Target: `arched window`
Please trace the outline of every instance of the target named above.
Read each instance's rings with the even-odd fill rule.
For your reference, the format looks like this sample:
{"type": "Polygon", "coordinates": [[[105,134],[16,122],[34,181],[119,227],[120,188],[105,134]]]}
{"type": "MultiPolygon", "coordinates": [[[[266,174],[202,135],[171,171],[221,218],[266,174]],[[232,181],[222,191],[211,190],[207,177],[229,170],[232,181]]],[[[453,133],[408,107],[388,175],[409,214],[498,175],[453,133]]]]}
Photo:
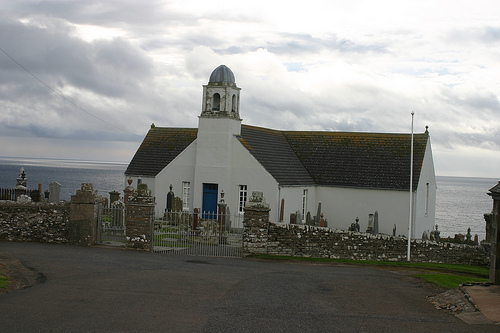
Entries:
{"type": "Polygon", "coordinates": [[[220,111],[220,95],[219,93],[215,93],[213,96],[213,106],[212,110],[215,111],[220,111]]]}
{"type": "Polygon", "coordinates": [[[234,112],[236,112],[236,96],[234,93],[232,96],[232,107],[231,111],[234,112]]]}

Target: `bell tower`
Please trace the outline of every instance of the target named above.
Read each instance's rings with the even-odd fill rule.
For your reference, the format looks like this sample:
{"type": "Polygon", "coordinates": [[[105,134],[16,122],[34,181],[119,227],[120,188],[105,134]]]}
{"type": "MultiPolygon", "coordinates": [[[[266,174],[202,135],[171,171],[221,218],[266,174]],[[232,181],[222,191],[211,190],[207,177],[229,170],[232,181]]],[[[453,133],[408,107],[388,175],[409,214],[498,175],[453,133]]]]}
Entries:
{"type": "Polygon", "coordinates": [[[236,86],[234,74],[227,66],[221,65],[214,70],[210,76],[208,84],[203,86],[203,93],[202,110],[198,120],[198,130],[196,144],[196,159],[193,191],[194,195],[193,202],[195,206],[210,210],[208,207],[217,207],[218,197],[222,191],[229,196],[234,195],[234,190],[231,185],[232,169],[234,162],[234,148],[241,144],[235,137],[241,134],[241,120],[239,115],[240,89],[236,86]],[[209,195],[210,191],[216,191],[213,197],[209,195]]]}
{"type": "Polygon", "coordinates": [[[220,65],[211,74],[207,85],[203,85],[203,100],[201,117],[218,118],[231,118],[240,121],[239,113],[240,91],[241,89],[236,86],[234,74],[226,65],[220,65]]]}

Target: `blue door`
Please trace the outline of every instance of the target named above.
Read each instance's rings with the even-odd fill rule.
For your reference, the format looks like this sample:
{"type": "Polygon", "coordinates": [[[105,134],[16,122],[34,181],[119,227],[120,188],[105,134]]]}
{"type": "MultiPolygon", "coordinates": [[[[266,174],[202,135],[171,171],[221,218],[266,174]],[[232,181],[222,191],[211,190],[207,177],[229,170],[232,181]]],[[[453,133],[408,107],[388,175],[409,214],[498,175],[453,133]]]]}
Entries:
{"type": "Polygon", "coordinates": [[[213,184],[203,183],[203,190],[202,213],[202,218],[207,219],[216,219],[217,210],[218,188],[218,184],[213,184]]]}

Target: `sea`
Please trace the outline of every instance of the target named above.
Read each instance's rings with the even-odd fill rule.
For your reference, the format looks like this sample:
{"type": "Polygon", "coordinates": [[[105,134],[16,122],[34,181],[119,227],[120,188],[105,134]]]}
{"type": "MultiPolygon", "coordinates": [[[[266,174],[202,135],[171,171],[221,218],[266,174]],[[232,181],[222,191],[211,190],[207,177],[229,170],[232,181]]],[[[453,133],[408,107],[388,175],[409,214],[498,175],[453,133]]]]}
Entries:
{"type": "MultiPolygon", "coordinates": [[[[0,157],[0,188],[13,188],[16,184],[16,179],[20,172],[20,168],[24,168],[26,174],[28,189],[38,189],[38,184],[41,183],[43,191],[48,190],[50,182],[58,182],[61,186],[61,200],[69,200],[81,187],[81,183],[92,183],[99,194],[106,196],[112,191],[122,192],[126,185],[124,173],[128,163],[111,162],[50,159],[18,158],[0,157]]],[[[485,223],[483,214],[491,212],[493,204],[491,197],[487,195],[488,190],[498,183],[498,179],[492,178],[481,178],[459,177],[437,176],[436,223],[443,237],[452,237],[458,233],[466,234],[469,227],[472,235],[478,234],[479,241],[485,239],[485,223]]]]}

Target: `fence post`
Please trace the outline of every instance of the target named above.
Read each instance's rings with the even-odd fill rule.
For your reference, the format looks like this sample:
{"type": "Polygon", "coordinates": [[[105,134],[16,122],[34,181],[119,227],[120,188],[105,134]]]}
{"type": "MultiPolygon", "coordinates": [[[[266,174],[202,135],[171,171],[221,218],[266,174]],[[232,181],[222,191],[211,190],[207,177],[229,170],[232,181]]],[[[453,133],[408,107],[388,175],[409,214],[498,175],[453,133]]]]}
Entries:
{"type": "Polygon", "coordinates": [[[489,282],[500,286],[500,218],[500,180],[497,185],[490,189],[488,194],[492,197],[493,201],[493,205],[491,227],[490,238],[491,246],[490,263],[490,267],[489,282]]]}
{"type": "Polygon", "coordinates": [[[97,211],[98,209],[96,201],[97,197],[97,193],[93,189],[93,185],[89,183],[81,183],[81,189],[76,191],[76,195],[71,195],[70,208],[69,235],[70,243],[78,245],[91,246],[96,244],[97,240],[97,211]]]}
{"type": "Polygon", "coordinates": [[[254,254],[267,254],[267,246],[269,227],[269,214],[270,210],[269,205],[265,200],[262,192],[254,191],[251,198],[246,203],[244,209],[244,223],[243,246],[243,255],[246,256],[254,254]]]}
{"type": "Polygon", "coordinates": [[[152,191],[148,190],[147,184],[142,183],[138,185],[138,189],[134,191],[133,195],[128,197],[128,200],[125,205],[126,207],[126,248],[147,251],[153,251],[154,242],[154,232],[153,228],[154,222],[154,215],[155,197],[150,196],[152,191]]]}

